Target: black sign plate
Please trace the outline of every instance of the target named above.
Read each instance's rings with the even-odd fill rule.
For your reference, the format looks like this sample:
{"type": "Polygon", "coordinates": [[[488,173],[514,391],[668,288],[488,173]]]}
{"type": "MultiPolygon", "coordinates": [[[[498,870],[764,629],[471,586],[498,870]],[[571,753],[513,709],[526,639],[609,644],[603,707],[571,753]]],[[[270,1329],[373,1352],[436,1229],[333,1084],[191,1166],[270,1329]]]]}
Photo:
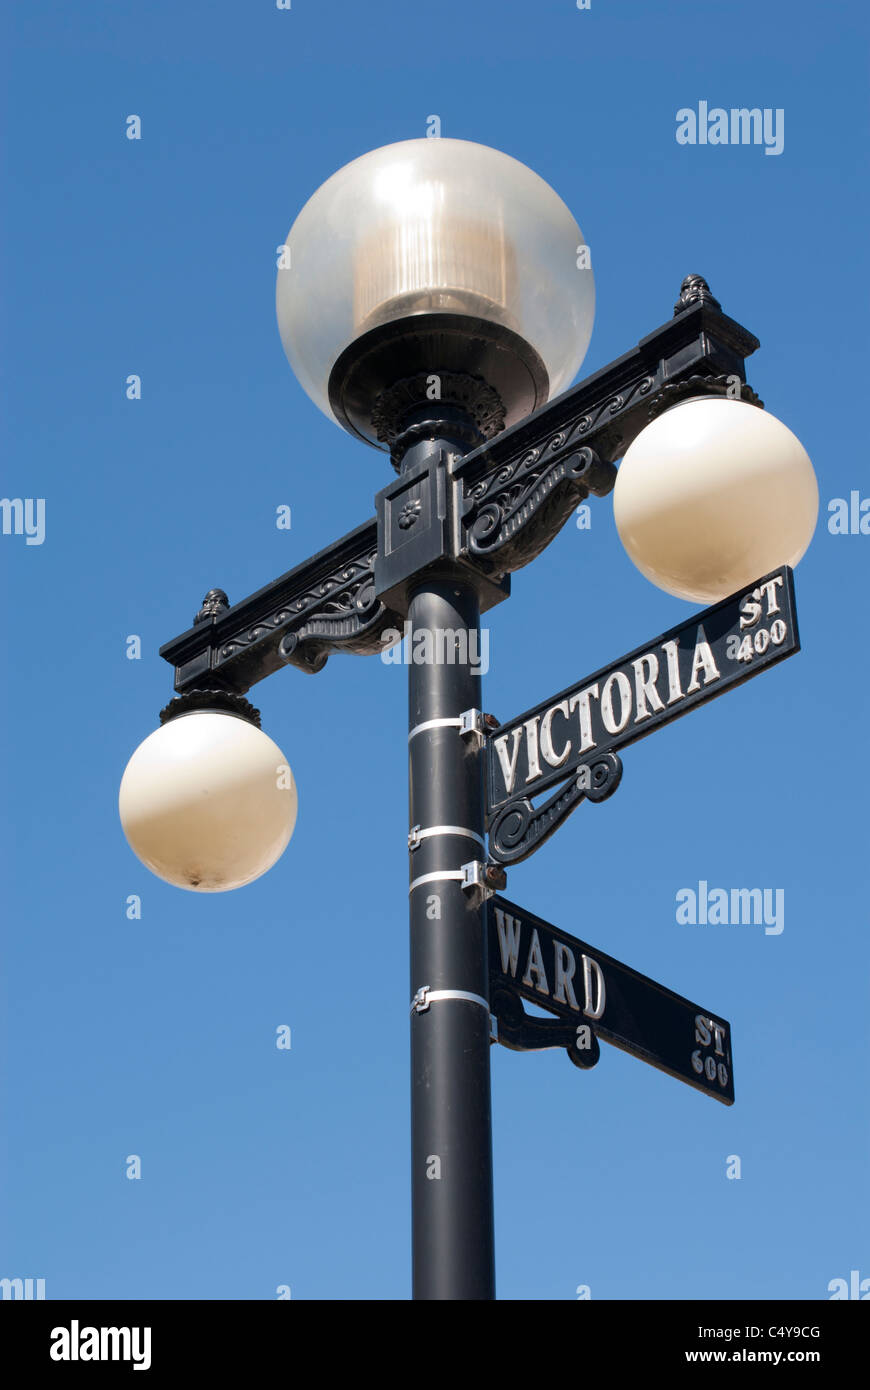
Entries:
{"type": "Polygon", "coordinates": [[[493,1015],[498,1018],[498,992],[506,990],[574,1024],[576,1036],[574,1046],[588,1048],[587,1024],[595,1035],[730,1106],[734,1101],[731,1029],[727,1021],[501,897],[493,896],[487,904],[490,975],[493,1015]]]}
{"type": "Polygon", "coordinates": [[[487,796],[490,815],[516,797],[530,797],[570,776],[575,769],[605,752],[621,749],[799,650],[792,570],[784,566],[739,593],[706,610],[495,730],[487,740],[487,796]]]}

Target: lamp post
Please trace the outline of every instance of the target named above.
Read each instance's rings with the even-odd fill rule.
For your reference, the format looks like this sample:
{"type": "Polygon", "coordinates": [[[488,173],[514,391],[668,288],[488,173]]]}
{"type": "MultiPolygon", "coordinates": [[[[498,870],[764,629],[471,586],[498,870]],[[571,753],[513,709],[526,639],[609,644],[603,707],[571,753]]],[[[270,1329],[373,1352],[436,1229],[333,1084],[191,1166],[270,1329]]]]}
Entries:
{"type": "MultiPolygon", "coordinates": [[[[613,491],[618,531],[632,561],[657,585],[690,600],[721,600],[778,566],[796,564],[811,538],[819,500],[810,461],[790,430],[764,412],[745,380],[744,359],[760,345],[752,334],[724,314],[701,276],[686,277],[673,316],[629,351],[568,391],[591,338],[595,292],[588,248],[568,207],[535,173],[505,154],[466,141],[422,139],[374,150],[334,174],[303,207],[287,239],[277,286],[278,323],[290,364],[314,402],[354,437],[389,453],[396,475],[375,496],[376,516],[248,598],[231,605],[221,590],[210,590],[192,627],[160,649],[175,669],[176,696],[160,715],[164,725],[135,752],[122,779],[120,814],[131,847],[156,874],[188,890],[218,891],[248,883],[273,864],[291,839],[297,792],[283,754],[263,732],[245,695],[252,685],[287,664],[316,673],[331,653],[375,654],[406,631],[412,648],[409,669],[409,856],[414,1297],[428,1299],[495,1297],[489,1055],[492,1036],[487,901],[505,882],[505,865],[529,855],[582,799],[599,800],[616,788],[622,767],[614,752],[582,766],[586,776],[539,808],[517,797],[495,812],[484,782],[497,722],[485,716],[477,656],[480,615],[510,595],[510,574],[541,554],[583,498],[613,491]]],[[[552,716],[527,720],[526,782],[570,757],[554,745],[552,716]]],[[[498,755],[516,768],[522,729],[498,755]]],[[[665,708],[648,665],[645,690],[665,708]]]]}

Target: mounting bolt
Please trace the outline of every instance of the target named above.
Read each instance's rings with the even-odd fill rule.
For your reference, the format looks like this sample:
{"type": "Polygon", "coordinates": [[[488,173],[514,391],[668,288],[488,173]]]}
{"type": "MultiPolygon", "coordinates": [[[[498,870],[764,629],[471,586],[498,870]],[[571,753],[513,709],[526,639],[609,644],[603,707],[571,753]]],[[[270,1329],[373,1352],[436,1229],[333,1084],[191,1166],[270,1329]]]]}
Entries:
{"type": "Polygon", "coordinates": [[[493,863],[488,863],[486,867],[485,876],[487,886],[494,889],[504,889],[506,886],[507,878],[505,869],[500,865],[493,863]]]}

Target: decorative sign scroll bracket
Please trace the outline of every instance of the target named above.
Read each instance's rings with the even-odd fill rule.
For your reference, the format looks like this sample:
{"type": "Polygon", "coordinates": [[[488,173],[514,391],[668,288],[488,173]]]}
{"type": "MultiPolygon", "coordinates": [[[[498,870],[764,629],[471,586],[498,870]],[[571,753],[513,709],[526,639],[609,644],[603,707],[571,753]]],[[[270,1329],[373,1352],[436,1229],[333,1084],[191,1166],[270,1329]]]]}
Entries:
{"type": "Polygon", "coordinates": [[[560,827],[575,808],[584,800],[599,802],[606,800],[617,790],[622,776],[622,762],[618,755],[607,752],[575,768],[570,777],[551,797],[536,808],[528,796],[516,797],[495,813],[489,828],[489,851],[491,860],[503,865],[516,864],[529,857],[560,827]]]}
{"type": "Polygon", "coordinates": [[[577,1024],[555,1017],[545,1019],[527,1015],[519,996],[509,989],[495,985],[492,991],[491,1012],[497,1023],[497,1042],[514,1051],[534,1051],[564,1047],[572,1063],[580,1069],[587,1070],[596,1065],[600,1057],[599,1042],[590,1024],[585,1023],[577,1024]]]}

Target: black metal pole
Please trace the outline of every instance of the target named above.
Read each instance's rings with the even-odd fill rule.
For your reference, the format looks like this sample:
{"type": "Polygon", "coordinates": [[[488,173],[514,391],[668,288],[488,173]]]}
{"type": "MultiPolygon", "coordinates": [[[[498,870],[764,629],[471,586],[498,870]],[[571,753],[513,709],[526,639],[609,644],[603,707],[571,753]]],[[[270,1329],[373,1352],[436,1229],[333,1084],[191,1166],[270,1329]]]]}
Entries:
{"type": "Polygon", "coordinates": [[[472,587],[463,579],[432,580],[415,592],[410,601],[409,745],[411,847],[410,854],[410,950],[412,995],[417,999],[411,1015],[413,1290],[414,1299],[481,1300],[495,1297],[490,1078],[490,1031],[485,904],[479,889],[462,888],[461,866],[485,862],[482,758],[477,736],[462,733],[457,721],[464,712],[481,709],[479,601],[472,587]]]}

